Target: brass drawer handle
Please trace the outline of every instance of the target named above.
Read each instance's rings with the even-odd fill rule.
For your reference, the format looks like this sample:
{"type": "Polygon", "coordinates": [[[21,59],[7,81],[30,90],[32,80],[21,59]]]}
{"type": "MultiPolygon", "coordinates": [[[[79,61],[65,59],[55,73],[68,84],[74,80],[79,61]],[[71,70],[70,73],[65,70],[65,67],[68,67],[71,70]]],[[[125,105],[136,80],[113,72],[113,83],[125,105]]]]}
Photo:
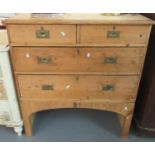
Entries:
{"type": "Polygon", "coordinates": [[[49,57],[38,57],[37,60],[38,58],[38,63],[41,64],[51,64],[52,63],[52,59],[49,55],[49,57]]]}
{"type": "Polygon", "coordinates": [[[102,87],[102,91],[113,91],[114,89],[114,85],[108,84],[103,84],[102,87]]]}
{"type": "Polygon", "coordinates": [[[42,85],[42,90],[46,90],[49,91],[54,90],[54,86],[52,85],[42,85]]]}
{"type": "Polygon", "coordinates": [[[105,57],[104,62],[106,64],[116,64],[117,62],[117,57],[105,57]]]}
{"type": "Polygon", "coordinates": [[[49,38],[50,38],[50,32],[49,31],[44,29],[44,27],[42,27],[38,30],[36,30],[36,37],[40,39],[49,38]]]}
{"type": "Polygon", "coordinates": [[[120,31],[108,31],[107,34],[107,38],[120,38],[120,31]]]}

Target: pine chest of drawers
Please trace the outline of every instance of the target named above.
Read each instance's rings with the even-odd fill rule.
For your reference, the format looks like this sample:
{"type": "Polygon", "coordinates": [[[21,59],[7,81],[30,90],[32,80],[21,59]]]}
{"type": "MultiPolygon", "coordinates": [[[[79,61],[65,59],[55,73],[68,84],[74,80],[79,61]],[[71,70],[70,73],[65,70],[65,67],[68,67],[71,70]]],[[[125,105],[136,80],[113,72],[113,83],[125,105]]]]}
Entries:
{"type": "Polygon", "coordinates": [[[138,88],[150,33],[151,27],[153,21],[138,14],[113,16],[106,16],[99,14],[62,14],[61,16],[41,17],[34,18],[31,14],[20,14],[6,21],[11,49],[10,56],[14,73],[15,81],[23,117],[26,135],[30,136],[32,134],[31,127],[32,114],[43,110],[59,108],[85,108],[105,110],[118,113],[122,130],[121,133],[123,137],[127,137],[128,135],[138,88]]]}

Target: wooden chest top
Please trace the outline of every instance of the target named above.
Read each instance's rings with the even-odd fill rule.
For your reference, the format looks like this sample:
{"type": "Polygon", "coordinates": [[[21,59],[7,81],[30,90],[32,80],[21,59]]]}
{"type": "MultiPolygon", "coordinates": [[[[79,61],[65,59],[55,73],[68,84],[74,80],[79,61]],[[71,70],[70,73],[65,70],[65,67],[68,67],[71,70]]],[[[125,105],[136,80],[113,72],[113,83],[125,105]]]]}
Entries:
{"type": "Polygon", "coordinates": [[[10,24],[16,24],[14,23],[23,24],[23,23],[26,24],[131,24],[138,24],[143,25],[141,24],[148,25],[155,24],[155,22],[154,21],[139,14],[123,14],[115,16],[107,16],[103,14],[87,13],[74,13],[70,14],[66,13],[64,14],[59,15],[61,16],[53,16],[55,15],[48,17],[32,17],[32,14],[20,14],[5,21],[5,23],[10,24]]]}

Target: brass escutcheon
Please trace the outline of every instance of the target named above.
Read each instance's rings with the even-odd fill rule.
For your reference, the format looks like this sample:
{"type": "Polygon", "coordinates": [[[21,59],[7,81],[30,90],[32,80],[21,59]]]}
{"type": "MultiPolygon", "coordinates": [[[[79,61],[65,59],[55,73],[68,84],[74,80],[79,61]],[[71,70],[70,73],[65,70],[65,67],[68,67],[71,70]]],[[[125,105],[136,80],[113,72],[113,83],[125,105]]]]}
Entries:
{"type": "Polygon", "coordinates": [[[115,57],[105,57],[104,62],[106,64],[116,64],[117,62],[117,58],[115,57]]]}
{"type": "Polygon", "coordinates": [[[103,83],[102,87],[102,91],[113,91],[114,89],[114,85],[109,84],[105,84],[105,86],[103,83]]]}
{"type": "Polygon", "coordinates": [[[54,90],[54,86],[52,85],[42,85],[42,90],[46,90],[49,91],[54,90]]]}
{"type": "Polygon", "coordinates": [[[39,64],[51,64],[52,63],[52,59],[51,56],[47,56],[49,57],[38,57],[37,59],[39,64]]]}
{"type": "Polygon", "coordinates": [[[36,37],[40,39],[49,38],[50,38],[50,34],[49,31],[44,29],[44,27],[42,27],[38,30],[36,30],[36,37]]]}
{"type": "Polygon", "coordinates": [[[120,38],[120,31],[108,31],[107,34],[107,38],[120,38]]]}

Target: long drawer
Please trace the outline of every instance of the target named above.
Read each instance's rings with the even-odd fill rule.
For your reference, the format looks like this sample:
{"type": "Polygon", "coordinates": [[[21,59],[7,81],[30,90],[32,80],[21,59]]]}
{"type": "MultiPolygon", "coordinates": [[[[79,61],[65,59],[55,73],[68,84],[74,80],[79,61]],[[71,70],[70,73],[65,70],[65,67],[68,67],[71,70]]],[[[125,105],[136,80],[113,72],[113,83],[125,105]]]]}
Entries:
{"type": "Polygon", "coordinates": [[[108,44],[113,45],[117,44],[117,45],[136,44],[146,44],[148,38],[147,38],[149,30],[149,26],[132,26],[124,25],[126,26],[120,25],[116,25],[118,26],[112,25],[81,25],[80,28],[80,41],[78,41],[82,44],[88,43],[99,44],[108,44]]]}
{"type": "Polygon", "coordinates": [[[69,75],[61,75],[63,76],[55,75],[19,75],[18,77],[18,81],[20,93],[20,98],[21,96],[23,100],[25,98],[32,99],[39,99],[43,100],[52,99],[78,99],[78,100],[82,99],[95,100],[93,99],[104,101],[121,101],[132,102],[135,100],[137,88],[138,81],[139,77],[137,76],[95,76],[81,75],[77,76],[69,75]]]}
{"type": "Polygon", "coordinates": [[[25,44],[23,45],[29,44],[27,45],[36,44],[42,44],[46,45],[51,44],[75,44],[76,42],[76,26],[74,25],[19,25],[21,26],[15,25],[10,25],[8,26],[10,38],[10,43],[15,44],[25,44]]]}
{"type": "Polygon", "coordinates": [[[118,74],[124,74],[128,73],[139,74],[141,71],[145,53],[145,48],[55,48],[49,47],[45,48],[37,47],[13,47],[13,49],[11,52],[14,69],[17,72],[42,72],[59,73],[64,72],[69,73],[76,72],[74,73],[81,72],[89,72],[94,73],[98,72],[118,74]]]}

